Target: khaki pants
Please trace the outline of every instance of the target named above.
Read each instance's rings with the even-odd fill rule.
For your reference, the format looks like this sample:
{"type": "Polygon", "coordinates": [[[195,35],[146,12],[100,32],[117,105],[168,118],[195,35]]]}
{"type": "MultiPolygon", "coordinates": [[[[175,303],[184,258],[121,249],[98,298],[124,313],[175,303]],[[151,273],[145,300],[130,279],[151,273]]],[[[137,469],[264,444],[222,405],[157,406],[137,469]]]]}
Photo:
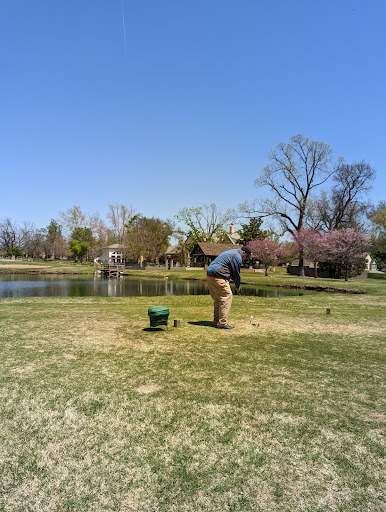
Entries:
{"type": "Polygon", "coordinates": [[[210,294],[214,302],[214,326],[225,326],[228,322],[228,317],[230,310],[232,302],[233,295],[230,286],[229,281],[224,279],[219,278],[215,278],[207,276],[207,283],[210,294]]]}

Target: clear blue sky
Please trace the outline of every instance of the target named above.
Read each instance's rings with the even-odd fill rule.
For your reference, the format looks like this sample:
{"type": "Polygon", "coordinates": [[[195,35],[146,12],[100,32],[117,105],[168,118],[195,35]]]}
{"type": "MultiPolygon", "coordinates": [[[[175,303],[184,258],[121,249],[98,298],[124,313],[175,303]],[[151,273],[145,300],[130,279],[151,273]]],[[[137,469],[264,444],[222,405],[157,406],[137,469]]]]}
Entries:
{"type": "Polygon", "coordinates": [[[382,0],[5,0],[0,3],[0,58],[1,68],[0,163],[1,175],[0,220],[7,216],[19,222],[32,221],[38,229],[75,204],[90,214],[97,211],[104,217],[109,203],[125,203],[144,215],[170,219],[182,207],[214,202],[221,208],[235,207],[259,194],[253,183],[265,163],[269,149],[299,133],[331,145],[336,157],[343,156],[347,162],[365,160],[377,170],[377,180],[371,197],[375,203],[386,198],[386,30],[386,2],[382,0]]]}

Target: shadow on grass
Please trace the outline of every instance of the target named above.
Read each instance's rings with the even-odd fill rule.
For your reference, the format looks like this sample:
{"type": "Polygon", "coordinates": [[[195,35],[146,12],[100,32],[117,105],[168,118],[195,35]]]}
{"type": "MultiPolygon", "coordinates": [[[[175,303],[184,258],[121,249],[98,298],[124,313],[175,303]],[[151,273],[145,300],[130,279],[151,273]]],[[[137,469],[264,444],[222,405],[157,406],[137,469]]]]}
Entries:
{"type": "Polygon", "coordinates": [[[191,322],[186,322],[191,325],[202,326],[209,327],[213,327],[213,322],[209,321],[189,321],[191,322]]]}
{"type": "Polygon", "coordinates": [[[169,328],[167,327],[163,328],[159,327],[149,327],[147,328],[143,328],[142,330],[146,332],[154,332],[163,331],[169,328]]]}

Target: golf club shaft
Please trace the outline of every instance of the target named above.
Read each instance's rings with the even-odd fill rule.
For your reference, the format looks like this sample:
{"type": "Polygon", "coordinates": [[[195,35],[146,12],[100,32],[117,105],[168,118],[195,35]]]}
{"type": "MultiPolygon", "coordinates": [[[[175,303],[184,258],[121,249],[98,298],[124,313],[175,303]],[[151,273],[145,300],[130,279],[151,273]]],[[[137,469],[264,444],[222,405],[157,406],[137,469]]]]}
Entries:
{"type": "MultiPolygon", "coordinates": [[[[256,326],[257,325],[254,320],[254,318],[251,314],[251,316],[249,316],[249,321],[252,326],[256,326]]],[[[242,296],[241,290],[241,288],[237,293],[235,289],[235,294],[239,296],[242,296]]],[[[246,302],[243,297],[241,300],[242,302],[243,307],[245,308],[246,304],[246,302]]]]}

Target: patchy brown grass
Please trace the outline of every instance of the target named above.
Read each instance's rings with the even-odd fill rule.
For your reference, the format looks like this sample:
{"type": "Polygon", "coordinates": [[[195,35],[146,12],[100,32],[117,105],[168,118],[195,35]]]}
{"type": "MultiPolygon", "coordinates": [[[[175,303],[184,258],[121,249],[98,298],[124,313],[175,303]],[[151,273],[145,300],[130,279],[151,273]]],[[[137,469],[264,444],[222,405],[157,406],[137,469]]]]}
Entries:
{"type": "Polygon", "coordinates": [[[8,299],[0,301],[0,382],[0,452],[1,480],[0,510],[45,512],[114,510],[146,512],[300,511],[381,512],[385,506],[384,429],[386,396],[384,378],[385,348],[385,296],[337,295],[333,294],[273,299],[234,297],[230,320],[237,328],[230,332],[210,328],[212,301],[207,296],[105,299],[8,299]],[[165,304],[171,311],[169,328],[149,329],[148,306],[165,304]],[[182,318],[181,329],[172,327],[172,318],[182,318]],[[250,314],[260,327],[249,325],[250,314]]]}

